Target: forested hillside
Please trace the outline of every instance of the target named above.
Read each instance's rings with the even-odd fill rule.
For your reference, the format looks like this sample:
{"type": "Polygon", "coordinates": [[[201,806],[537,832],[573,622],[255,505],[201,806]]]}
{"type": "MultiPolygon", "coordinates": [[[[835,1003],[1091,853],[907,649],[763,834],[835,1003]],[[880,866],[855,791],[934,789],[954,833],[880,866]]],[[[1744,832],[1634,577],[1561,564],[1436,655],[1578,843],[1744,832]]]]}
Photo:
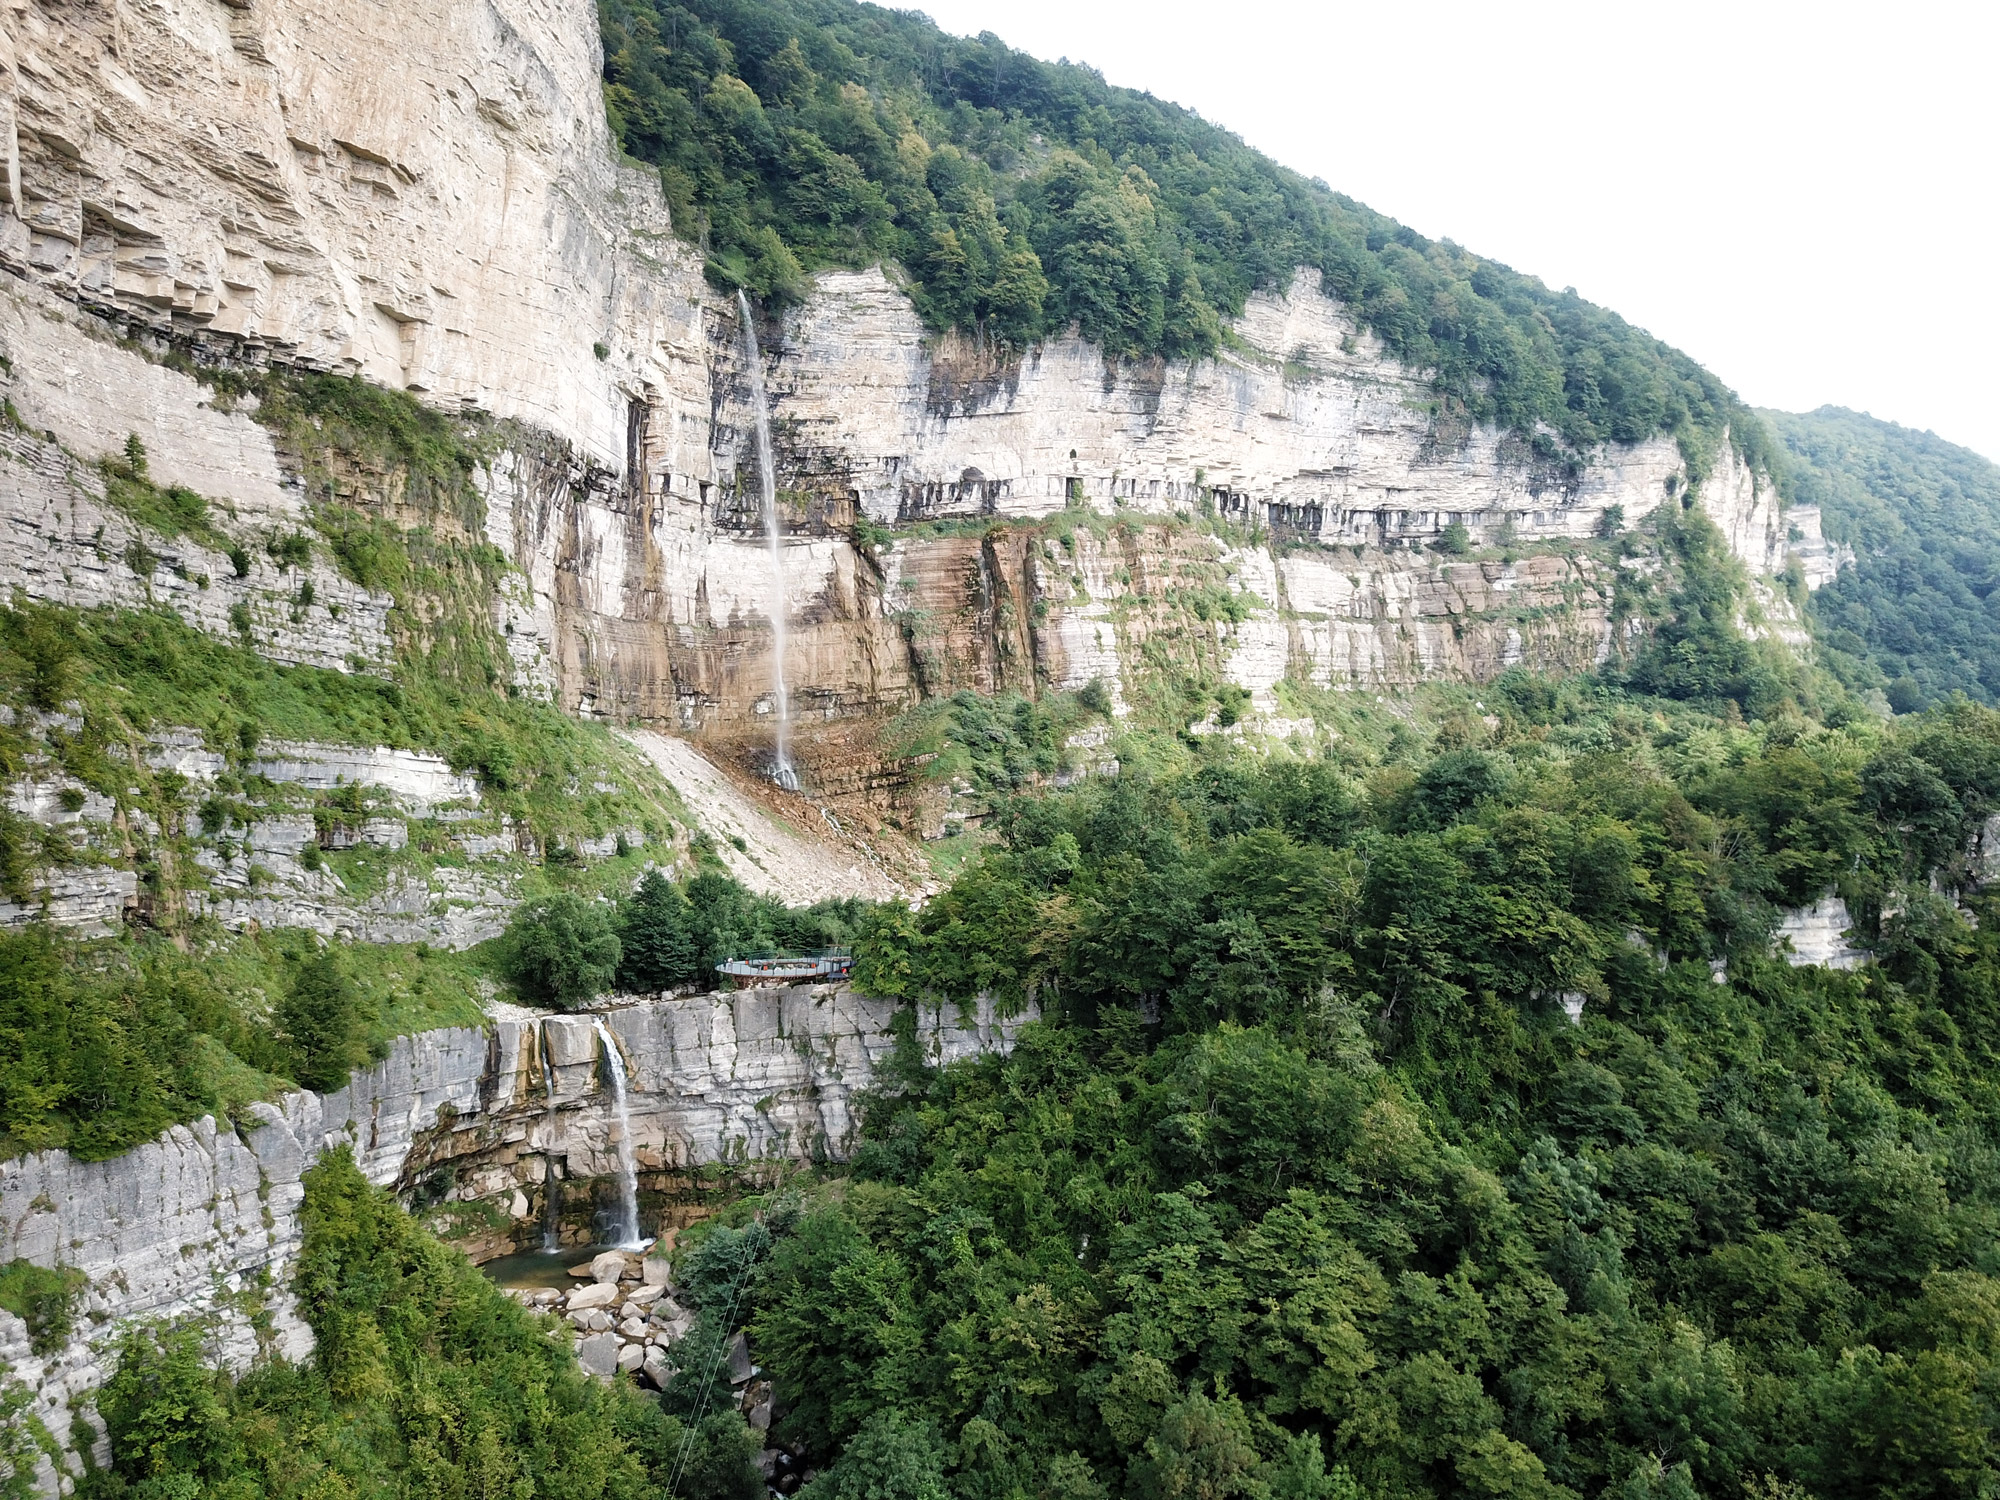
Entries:
{"type": "MultiPolygon", "coordinates": [[[[277,523],[154,479],[142,441],[85,463],[0,402],[4,436],[95,504],[74,555],[144,590],[86,606],[0,601],[0,1178],[16,1257],[0,1265],[0,1500],[58,1444],[32,1419],[74,1421],[76,1500],[1993,1500],[2000,1495],[2000,469],[1928,435],[1830,408],[1802,417],[1748,412],[1719,380],[1605,310],[1433,241],[1288,171],[1196,115],[995,40],[955,39],[914,13],[834,0],[601,0],[605,103],[717,283],[782,305],[813,270],[885,263],[934,332],[1003,361],[1074,326],[1116,362],[1231,354],[1228,320],[1309,267],[1434,391],[1432,412],[1525,435],[1544,459],[1667,433],[1697,479],[1726,432],[1858,561],[1809,601],[1752,580],[1677,473],[1658,505],[1591,536],[1525,542],[1452,523],[1426,553],[1399,547],[1398,596],[1443,634],[1454,571],[1506,591],[1553,559],[1604,627],[1558,658],[1526,648],[1447,679],[1310,675],[1302,605],[1264,638],[1288,670],[1229,676],[1285,594],[1255,594],[1248,568],[1314,545],[1216,514],[1147,517],[1079,501],[1045,520],[861,521],[841,559],[882,586],[828,628],[805,606],[799,722],[825,732],[864,793],[807,783],[806,815],[930,845],[936,879],[917,904],[757,895],[723,871],[717,843],[618,726],[621,699],[543,699],[525,573],[585,592],[578,555],[657,528],[637,580],[670,550],[732,546],[709,483],[655,495],[629,385],[612,383],[628,489],[569,439],[326,374],[197,365],[206,410],[253,411],[290,506],[277,523]],[[887,617],[918,657],[919,621],[951,589],[997,618],[1001,541],[1031,541],[1086,605],[1137,616],[1161,607],[1093,681],[1028,668],[958,692],[918,673],[863,708],[820,669],[887,617]],[[221,1142],[235,1185],[190,1171],[146,1262],[118,1242],[84,1261],[69,1187],[177,1121],[221,1142]],[[504,1251],[672,1226],[587,1306],[503,1295],[454,1246],[504,1251]],[[415,1029],[459,1031],[457,1094],[418,1060],[352,1108],[354,1149],[307,1106],[281,1128],[264,1103],[339,1086],[415,1029]],[[726,958],[849,948],[861,998],[823,990],[710,997],[726,958]],[[280,664],[283,629],[342,625],[340,610],[377,609],[380,650],[280,664]],[[573,543],[509,559],[494,508],[569,505],[573,543]],[[106,921],[57,930],[52,876],[122,881],[106,921]],[[921,594],[896,548],[963,541],[960,569],[921,594]],[[1148,528],[1217,543],[1217,556],[1150,570],[1148,528]],[[1084,558],[1100,558],[1123,592],[1092,599],[1084,558]]],[[[663,654],[663,716],[710,691],[702,660],[757,663],[761,542],[743,537],[729,600],[703,576],[653,614],[566,639],[591,652],[734,615],[685,673],[663,654]]],[[[718,360],[713,471],[726,479],[728,380],[718,360]]]]}
{"type": "MultiPolygon", "coordinates": [[[[811,1500],[1368,1496],[1977,1497],[2000,1483],[2000,1138],[2000,903],[1982,887],[1981,830],[2000,807],[2000,714],[1965,701],[1884,724],[1804,669],[1762,666],[1734,631],[1728,579],[1694,528],[1674,633],[1629,673],[1556,682],[1523,672],[1356,720],[1340,763],[1260,758],[1210,740],[1068,791],[1007,799],[986,852],[921,909],[862,912],[857,981],[880,995],[1039,1009],[1012,1055],[933,1070],[910,1048],[870,1105],[859,1153],[738,1200],[680,1242],[678,1293],[701,1314],[694,1348],[719,1350],[739,1325],[778,1388],[777,1438],[816,1471],[811,1500]],[[1783,911],[1840,893],[1874,962],[1854,971],[1793,967],[1772,941],[1783,911]]],[[[301,1283],[323,1346],[310,1372],[216,1381],[171,1342],[127,1341],[110,1399],[114,1462],[92,1492],[312,1495],[422,1474],[424,1494],[739,1496],[755,1492],[738,1415],[705,1416],[706,1365],[685,1363],[655,1410],[579,1386],[494,1295],[463,1279],[338,1162],[320,1168],[301,1283]],[[693,1467],[673,1486],[665,1449],[699,1419],[693,1467]]],[[[643,890],[627,929],[654,956],[701,941],[678,892],[643,890]]]]}
{"type": "Polygon", "coordinates": [[[1964,912],[1926,888],[2000,790],[2000,718],[1970,706],[1899,727],[1818,728],[1785,714],[1746,727],[1538,692],[1524,682],[1492,734],[1362,768],[1224,765],[1017,806],[999,849],[912,920],[892,915],[865,950],[868,981],[909,995],[1033,997],[1046,1017],[1010,1058],[921,1074],[869,1116],[869,1145],[772,1250],[750,1332],[793,1406],[784,1430],[837,1462],[817,1496],[1970,1495],[2000,1479],[1991,1389],[2000,1334],[1993,1073],[2000,1060],[2000,912],[1981,896],[1964,912]],[[1879,961],[1856,974],[1794,968],[1767,955],[1772,905],[1811,899],[1832,882],[1849,891],[1879,961]]]}
{"type": "Polygon", "coordinates": [[[921,15],[840,0],[602,0],[607,111],[625,151],[657,166],[681,233],[707,247],[712,278],[776,300],[798,295],[804,274],[824,265],[900,264],[925,321],[1016,348],[1073,324],[1110,354],[1210,355],[1251,291],[1287,285],[1295,266],[1311,266],[1408,367],[1433,373],[1436,390],[1458,410],[1534,435],[1543,423],[1577,449],[1669,432],[1705,454],[1728,425],[1739,448],[1760,457],[1763,427],[1710,372],[1611,313],[1453,245],[1430,240],[1280,165],[1187,110],[1106,83],[1087,67],[1041,62],[991,37],[950,38],[921,15]]]}
{"type": "Polygon", "coordinates": [[[1812,615],[1821,633],[1829,665],[1856,688],[1882,687],[1899,713],[1961,693],[1992,703],[2000,691],[2000,523],[2000,466],[1935,436],[1840,408],[1825,407],[1808,414],[1764,413],[1783,444],[1796,501],[1821,505],[1827,536],[1853,546],[1856,560],[1813,598],[1812,615]]]}

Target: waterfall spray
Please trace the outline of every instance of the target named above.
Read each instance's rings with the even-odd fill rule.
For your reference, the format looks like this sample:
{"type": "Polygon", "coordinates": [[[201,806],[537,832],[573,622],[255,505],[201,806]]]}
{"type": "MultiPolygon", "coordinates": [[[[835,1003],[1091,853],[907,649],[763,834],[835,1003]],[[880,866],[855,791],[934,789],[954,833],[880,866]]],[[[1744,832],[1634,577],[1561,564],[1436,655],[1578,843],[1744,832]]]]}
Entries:
{"type": "Polygon", "coordinates": [[[601,1021],[592,1022],[605,1054],[609,1071],[619,1129],[616,1145],[620,1174],[621,1196],[619,1217],[614,1227],[613,1240],[619,1248],[634,1249],[642,1247],[638,1222],[636,1161],[632,1143],[632,1134],[627,1096],[626,1077],[621,1055],[609,1031],[601,1021]]]}
{"type": "Polygon", "coordinates": [[[764,527],[771,566],[773,650],[772,680],[775,716],[775,757],[772,779],[787,790],[797,791],[800,785],[789,754],[789,708],[785,672],[788,621],[783,553],[763,370],[750,302],[744,290],[738,293],[756,432],[764,527]]]}
{"type": "Polygon", "coordinates": [[[557,1091],[553,1052],[545,1025],[537,1028],[545,1076],[547,1107],[547,1138],[544,1155],[544,1183],[545,1195],[542,1249],[545,1254],[555,1254],[560,1248],[561,1192],[556,1173],[556,1144],[558,1137],[557,1091]]]}

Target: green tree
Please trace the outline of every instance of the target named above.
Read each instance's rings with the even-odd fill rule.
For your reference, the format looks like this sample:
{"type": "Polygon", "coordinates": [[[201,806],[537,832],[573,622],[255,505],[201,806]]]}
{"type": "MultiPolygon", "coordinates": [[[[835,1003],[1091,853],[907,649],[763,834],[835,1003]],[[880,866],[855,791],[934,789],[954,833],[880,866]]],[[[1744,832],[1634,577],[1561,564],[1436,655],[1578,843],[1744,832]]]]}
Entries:
{"type": "Polygon", "coordinates": [[[591,1002],[614,982],[622,952],[610,908],[570,892],[560,892],[522,905],[510,922],[506,940],[510,974],[524,994],[561,1009],[575,1009],[591,1002]]]}
{"type": "Polygon", "coordinates": [[[690,910],[684,895],[658,871],[648,871],[620,909],[618,931],[620,947],[618,983],[626,991],[651,993],[693,983],[700,978],[698,954],[690,927],[690,910]]]}
{"type": "Polygon", "coordinates": [[[869,1416],[828,1472],[800,1493],[812,1500],[951,1500],[944,1474],[946,1452],[935,1425],[891,1409],[869,1416]]]}
{"type": "Polygon", "coordinates": [[[1156,1432],[1145,1441],[1143,1456],[1132,1464],[1131,1481],[1137,1493],[1160,1496],[1167,1500],[1226,1500],[1239,1495],[1261,1496],[1267,1492],[1257,1477],[1258,1459],[1241,1403],[1233,1398],[1216,1402],[1197,1392],[1167,1408],[1156,1432]]]}
{"type": "Polygon", "coordinates": [[[127,1331],[119,1347],[117,1365],[98,1398],[117,1473],[141,1487],[141,1492],[159,1495],[200,1494],[239,1471],[244,1458],[220,1386],[195,1327],[164,1328],[140,1326],[127,1331]]]}
{"type": "Polygon", "coordinates": [[[345,1086],[352,1070],[367,1059],[365,1028],[357,988],[337,952],[331,948],[310,953],[295,961],[289,989],[277,1008],[275,1018],[292,1058],[291,1075],[304,1086],[324,1093],[345,1086]]]}

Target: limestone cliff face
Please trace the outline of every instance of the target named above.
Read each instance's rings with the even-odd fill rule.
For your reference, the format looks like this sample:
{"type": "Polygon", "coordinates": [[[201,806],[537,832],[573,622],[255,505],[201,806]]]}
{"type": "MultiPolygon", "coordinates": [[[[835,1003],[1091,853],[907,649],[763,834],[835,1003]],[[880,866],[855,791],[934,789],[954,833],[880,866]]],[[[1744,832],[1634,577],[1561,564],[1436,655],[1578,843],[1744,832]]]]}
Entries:
{"type": "MultiPolygon", "coordinates": [[[[245,517],[296,514],[297,496],[253,421],[214,410],[194,384],[110,343],[107,333],[150,331],[222,359],[280,360],[357,373],[538,430],[488,474],[490,533],[521,565],[522,587],[494,607],[511,627],[519,681],[574,708],[740,741],[763,733],[773,587],[741,476],[751,470],[740,328],[671,229],[651,176],[618,167],[599,99],[595,16],[587,0],[431,0],[385,9],[296,0],[154,6],[28,0],[0,13],[0,264],[11,276],[0,323],[24,420],[87,461],[140,434],[162,478],[230,499],[245,517]]],[[[1637,522],[1686,482],[1680,455],[1666,439],[1552,459],[1516,437],[1454,418],[1302,271],[1286,292],[1253,297],[1223,356],[1202,363],[1108,362],[1090,345],[1059,338],[1013,362],[923,332],[909,303],[880,271],[823,274],[808,301],[764,332],[788,520],[785,601],[795,620],[787,669],[810,721],[878,717],[943,686],[1116,681],[1158,622],[1129,607],[1132,552],[1159,558],[1206,546],[1210,562],[1264,581],[1258,611],[1217,640],[1221,672],[1259,694],[1288,672],[1325,685],[1392,685],[1438,675],[1484,676],[1514,661],[1573,668],[1609,649],[1608,581],[1583,563],[1450,566],[1408,551],[1452,523],[1525,542],[1590,536],[1613,505],[1637,522]],[[1039,517],[1073,504],[1129,521],[1141,540],[1077,559],[1064,587],[1031,547],[946,537],[857,551],[853,522],[1039,517]],[[1267,541],[1260,559],[1158,533],[1159,524],[1203,508],[1267,541]]],[[[1724,450],[1700,497],[1753,572],[1775,573],[1795,550],[1816,583],[1835,565],[1809,512],[1780,513],[1770,484],[1724,450]]],[[[7,569],[37,592],[72,544],[43,524],[29,540],[43,555],[7,569]]],[[[354,641],[326,639],[328,658],[380,650],[358,599],[354,641]]]]}
{"type": "Polygon", "coordinates": [[[624,392],[674,365],[673,340],[698,324],[694,275],[643,175],[620,175],[600,102],[595,14],[576,0],[425,0],[383,8],[301,0],[241,7],[210,0],[169,6],[32,0],[5,10],[0,85],[12,157],[4,181],[13,211],[0,219],[0,261],[75,300],[146,326],[190,335],[223,355],[259,350],[520,417],[566,435],[597,460],[616,461],[625,447],[624,392]],[[597,342],[616,345],[614,362],[594,357],[597,342]]]}
{"type": "MultiPolygon", "coordinates": [[[[550,1179],[580,1184],[615,1171],[617,1119],[603,1081],[601,1023],[630,1073],[633,1140],[643,1175],[716,1162],[745,1166],[846,1154],[855,1126],[851,1102],[894,1043],[888,1028],[895,1007],[827,986],[617,1003],[599,1015],[499,1020],[488,1031],[446,1030],[398,1040],[387,1059],[328,1096],[298,1091],[235,1122],[201,1119],[109,1161],[85,1163],[55,1151],[0,1162],[0,1259],[75,1267],[89,1278],[73,1340],[47,1357],[32,1353],[23,1323],[0,1311],[0,1359],[36,1392],[35,1412],[68,1450],[101,1444],[95,1425],[72,1427],[107,1374],[111,1341],[133,1319],[202,1319],[217,1364],[239,1372],[262,1353],[301,1358],[313,1343],[289,1290],[290,1267],[300,1248],[301,1175],[326,1150],[346,1143],[371,1181],[401,1188],[451,1165],[454,1201],[485,1200],[506,1211],[540,1201],[550,1179]]],[[[921,1018],[918,1040],[938,1062],[1008,1045],[1016,1027],[984,1009],[969,1021],[936,1012],[921,1018]]],[[[52,1494],[56,1475],[45,1469],[42,1488],[52,1494]]]]}

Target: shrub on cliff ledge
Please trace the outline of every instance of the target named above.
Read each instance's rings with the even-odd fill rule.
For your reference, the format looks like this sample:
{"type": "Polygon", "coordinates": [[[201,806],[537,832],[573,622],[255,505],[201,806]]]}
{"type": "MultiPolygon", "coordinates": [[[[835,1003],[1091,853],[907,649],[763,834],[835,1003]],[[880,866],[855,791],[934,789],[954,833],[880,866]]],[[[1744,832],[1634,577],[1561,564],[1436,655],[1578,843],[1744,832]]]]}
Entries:
{"type": "Polygon", "coordinates": [[[586,1005],[613,983],[622,953],[611,910],[566,891],[521,906],[507,930],[508,961],[511,977],[525,996],[566,1010],[586,1005]]]}
{"type": "Polygon", "coordinates": [[[294,971],[289,992],[279,1004],[276,1018],[290,1049],[293,1077],[305,1087],[324,1092],[344,1086],[351,1070],[367,1059],[365,1026],[356,986],[334,950],[306,954],[294,971]]]}

